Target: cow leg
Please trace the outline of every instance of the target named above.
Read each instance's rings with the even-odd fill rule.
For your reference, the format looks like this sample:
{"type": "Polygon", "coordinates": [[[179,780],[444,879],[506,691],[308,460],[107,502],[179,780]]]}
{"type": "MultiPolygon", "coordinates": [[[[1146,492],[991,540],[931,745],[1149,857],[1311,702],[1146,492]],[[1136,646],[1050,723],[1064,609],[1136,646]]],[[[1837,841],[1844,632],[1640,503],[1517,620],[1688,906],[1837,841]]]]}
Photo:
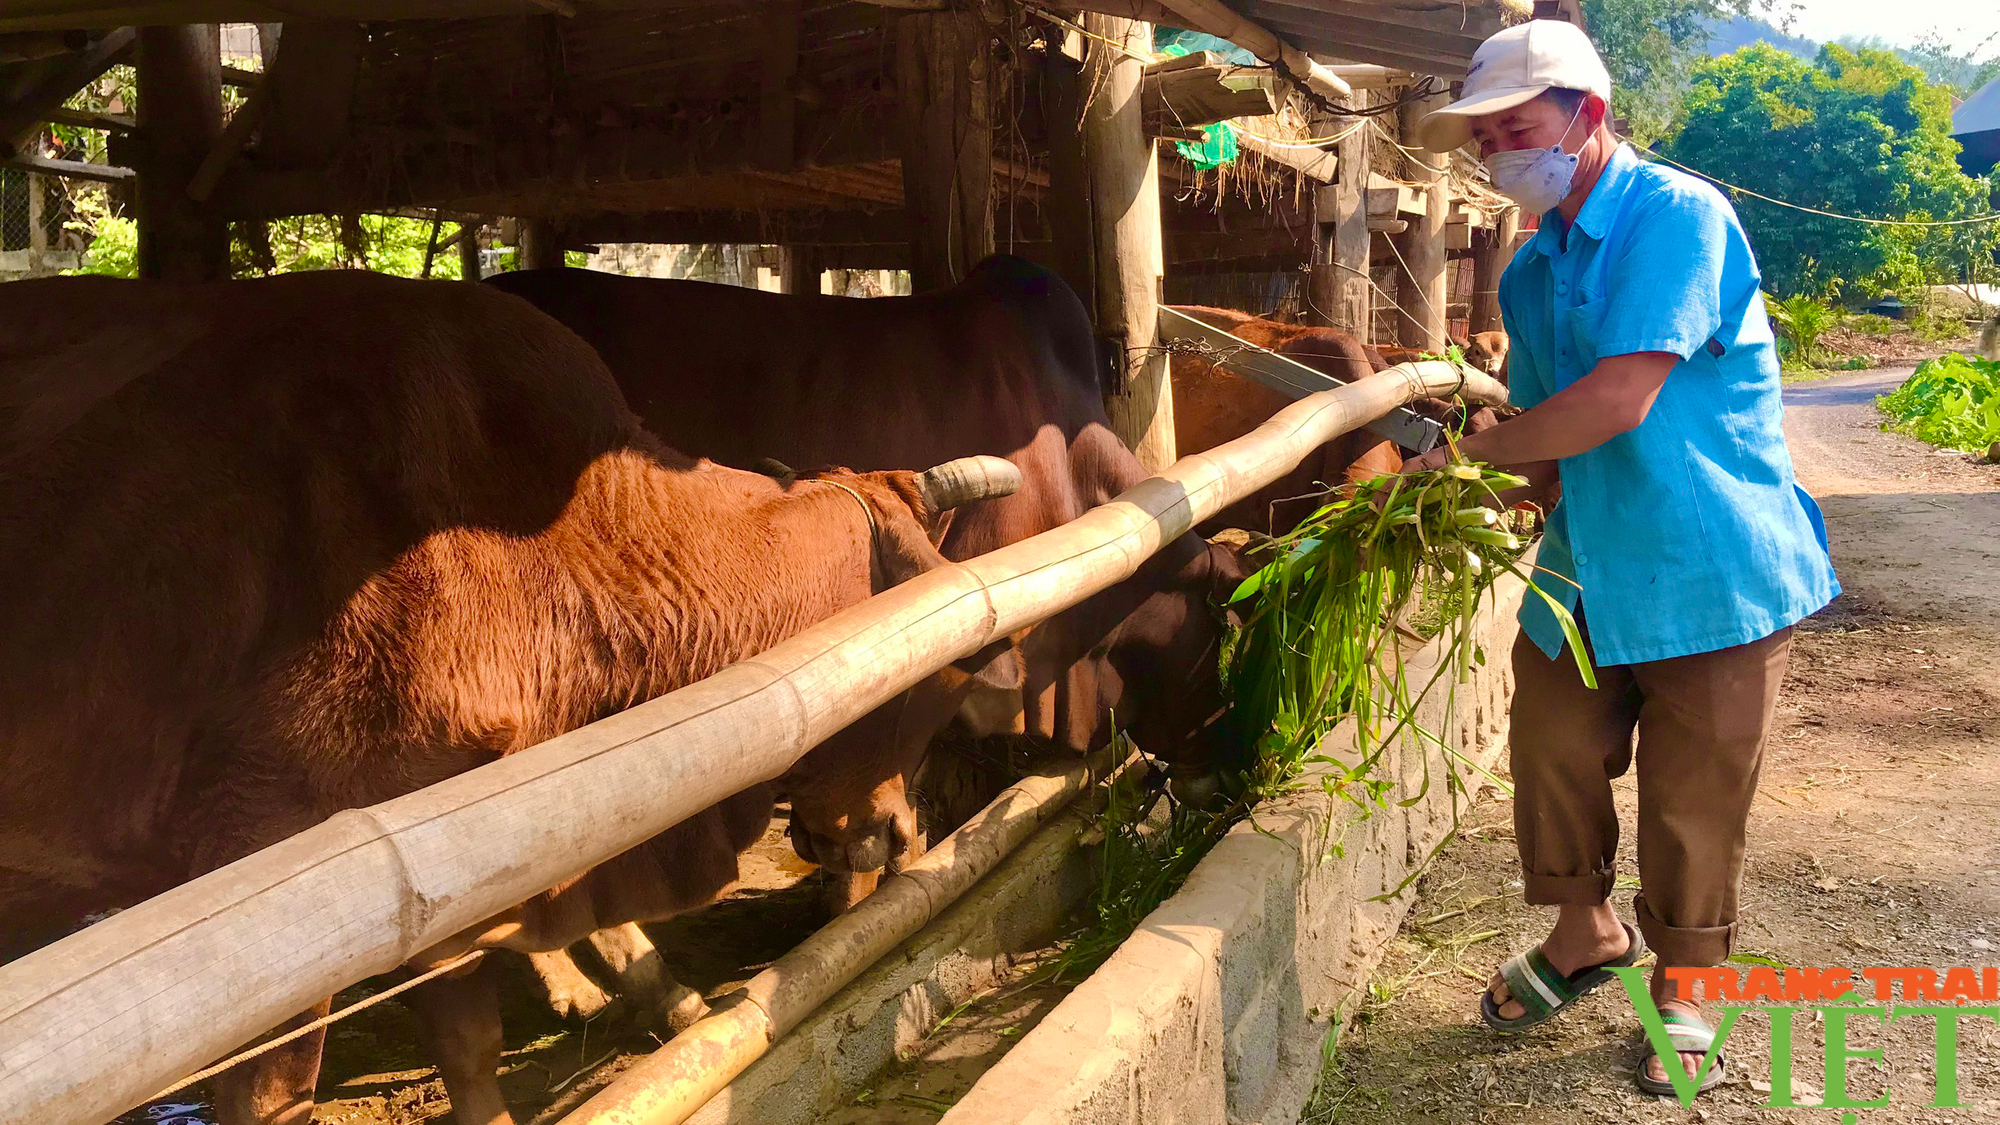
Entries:
{"type": "Polygon", "coordinates": [[[565,948],[526,954],[538,986],[548,1004],[558,1017],[570,1021],[592,1020],[616,1005],[616,999],[585,974],[565,948]]]}
{"type": "Polygon", "coordinates": [[[591,934],[587,941],[616,979],[618,992],[630,1002],[664,1022],[676,1035],[709,1012],[701,993],[675,980],[667,969],[655,946],[636,923],[627,923],[620,926],[601,929],[591,934]]]}
{"type": "Polygon", "coordinates": [[[457,1125],[515,1125],[500,1093],[497,1072],[503,1049],[503,1035],[494,972],[483,958],[460,974],[443,976],[412,990],[405,996],[423,1024],[426,1042],[445,1084],[457,1125]]]}
{"type": "MultiPolygon", "coordinates": [[[[325,1034],[324,1027],[225,1071],[210,1080],[210,1091],[220,1125],[309,1125],[312,1119],[325,1034]]],[[[274,1030],[279,1034],[330,1012],[331,997],[274,1030]]]]}

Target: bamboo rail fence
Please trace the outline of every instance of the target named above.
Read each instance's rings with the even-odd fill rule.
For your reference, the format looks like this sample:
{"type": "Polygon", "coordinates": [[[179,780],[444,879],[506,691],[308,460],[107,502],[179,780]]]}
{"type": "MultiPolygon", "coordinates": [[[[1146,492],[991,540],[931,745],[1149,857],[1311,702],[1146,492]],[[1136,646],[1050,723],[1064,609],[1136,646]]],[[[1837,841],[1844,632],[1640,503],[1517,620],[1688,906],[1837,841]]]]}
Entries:
{"type": "Polygon", "coordinates": [[[1441,363],[1412,363],[1295,402],[1247,436],[1179,462],[1065,526],[905,583],[701,682],[404,797],[349,811],[0,968],[0,1125],[98,1125],[332,993],[423,954],[452,956],[478,924],[751,785],[779,776],[811,747],[942,666],[1061,611],[1131,575],[1153,553],[1207,517],[1282,475],[1322,443],[1419,396],[1464,390],[1473,399],[1505,401],[1497,381],[1441,363]]]}

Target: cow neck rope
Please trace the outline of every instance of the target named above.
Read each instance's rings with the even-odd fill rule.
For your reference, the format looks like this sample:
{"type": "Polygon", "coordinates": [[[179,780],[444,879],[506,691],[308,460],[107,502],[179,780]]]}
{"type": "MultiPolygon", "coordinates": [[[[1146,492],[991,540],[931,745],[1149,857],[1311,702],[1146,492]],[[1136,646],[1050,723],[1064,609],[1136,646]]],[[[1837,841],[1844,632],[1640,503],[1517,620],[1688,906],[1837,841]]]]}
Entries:
{"type": "Polygon", "coordinates": [[[860,493],[847,485],[823,478],[813,478],[813,482],[829,485],[849,494],[861,506],[867,521],[871,545],[879,536],[879,528],[872,508],[860,493]]]}
{"type": "Polygon", "coordinates": [[[471,950],[432,969],[359,1001],[345,1008],[314,1020],[279,1036],[247,1049],[182,1079],[148,1098],[147,1103],[160,1100],[256,1057],[278,1048],[440,976],[456,970],[484,956],[487,951],[483,948],[471,950]]]}

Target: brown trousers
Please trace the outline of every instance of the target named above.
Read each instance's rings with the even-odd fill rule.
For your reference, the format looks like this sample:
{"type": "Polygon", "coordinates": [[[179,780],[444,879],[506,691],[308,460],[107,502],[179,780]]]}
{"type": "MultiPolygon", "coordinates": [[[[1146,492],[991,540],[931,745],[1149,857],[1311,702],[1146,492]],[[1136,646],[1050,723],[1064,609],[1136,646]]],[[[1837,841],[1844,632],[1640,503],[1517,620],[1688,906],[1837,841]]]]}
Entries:
{"type": "Polygon", "coordinates": [[[1528,904],[1601,904],[1613,890],[1620,828],[1610,783],[1631,767],[1637,733],[1639,894],[1635,906],[1639,928],[1662,965],[1707,966],[1723,962],[1733,947],[1748,816],[1779,688],[1786,670],[1792,630],[1788,627],[1758,641],[1722,650],[1633,665],[1597,667],[1598,689],[1584,687],[1568,649],[1552,661],[1522,633],[1514,647],[1515,692],[1511,712],[1510,755],[1515,787],[1515,824],[1528,904]]]}

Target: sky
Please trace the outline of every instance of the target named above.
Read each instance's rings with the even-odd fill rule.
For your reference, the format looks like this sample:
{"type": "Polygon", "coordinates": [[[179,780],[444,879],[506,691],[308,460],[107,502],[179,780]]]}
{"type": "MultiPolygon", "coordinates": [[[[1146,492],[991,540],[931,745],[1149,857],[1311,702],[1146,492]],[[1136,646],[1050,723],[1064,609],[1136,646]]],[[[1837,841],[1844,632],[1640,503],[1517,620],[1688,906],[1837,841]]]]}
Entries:
{"type": "Polygon", "coordinates": [[[1914,37],[1934,28],[1943,31],[1965,51],[1986,40],[1977,57],[1984,60],[2000,54],[2000,0],[1801,0],[1790,33],[1823,42],[1847,36],[1879,36],[1896,45],[1907,45],[1914,37]]]}

